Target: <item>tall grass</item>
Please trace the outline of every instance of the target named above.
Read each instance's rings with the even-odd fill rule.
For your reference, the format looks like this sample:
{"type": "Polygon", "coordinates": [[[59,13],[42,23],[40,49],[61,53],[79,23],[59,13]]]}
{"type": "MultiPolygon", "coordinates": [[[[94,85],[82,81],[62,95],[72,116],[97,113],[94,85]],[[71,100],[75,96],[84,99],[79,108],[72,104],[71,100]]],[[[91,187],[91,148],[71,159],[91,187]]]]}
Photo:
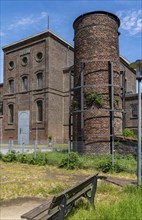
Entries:
{"type": "MultiPolygon", "coordinates": [[[[104,198],[100,200],[99,201],[99,195],[96,204],[96,210],[95,210],[87,203],[82,201],[77,205],[77,209],[73,209],[75,210],[65,219],[68,220],[79,220],[77,219],[86,220],[142,220],[142,188],[132,187],[134,186],[129,186],[128,188],[124,187],[121,191],[121,193],[118,189],[116,193],[112,188],[112,191],[104,190],[106,194],[104,198]]],[[[100,197],[104,195],[100,194],[100,197]]],[[[103,184],[102,187],[104,187],[103,184]]]]}

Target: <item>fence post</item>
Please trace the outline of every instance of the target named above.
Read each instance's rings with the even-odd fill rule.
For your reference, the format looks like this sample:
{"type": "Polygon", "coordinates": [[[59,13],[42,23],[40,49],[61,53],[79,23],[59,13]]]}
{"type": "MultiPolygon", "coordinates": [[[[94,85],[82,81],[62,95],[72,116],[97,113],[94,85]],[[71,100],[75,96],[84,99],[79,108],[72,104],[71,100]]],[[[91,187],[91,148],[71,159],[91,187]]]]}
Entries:
{"type": "Polygon", "coordinates": [[[70,155],[70,141],[68,141],[68,166],[69,168],[70,155]]]}
{"type": "Polygon", "coordinates": [[[36,153],[37,145],[37,141],[35,139],[34,148],[34,159],[36,159],[36,153]]]}
{"type": "Polygon", "coordinates": [[[9,153],[11,153],[11,140],[9,140],[9,153]]]}
{"type": "Polygon", "coordinates": [[[11,140],[11,150],[15,150],[13,148],[13,140],[11,140]]]}
{"type": "Polygon", "coordinates": [[[23,141],[22,146],[22,153],[24,153],[24,151],[25,143],[23,141]]]}

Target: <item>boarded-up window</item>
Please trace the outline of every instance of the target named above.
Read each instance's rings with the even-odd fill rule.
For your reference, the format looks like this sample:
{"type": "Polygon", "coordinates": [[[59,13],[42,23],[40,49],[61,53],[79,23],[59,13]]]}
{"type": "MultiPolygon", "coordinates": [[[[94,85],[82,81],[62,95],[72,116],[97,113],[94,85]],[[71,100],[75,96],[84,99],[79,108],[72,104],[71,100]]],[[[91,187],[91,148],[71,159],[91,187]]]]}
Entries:
{"type": "Polygon", "coordinates": [[[38,100],[40,101],[37,101],[37,121],[41,122],[42,120],[43,122],[43,104],[42,100],[38,100]]]}
{"type": "Polygon", "coordinates": [[[8,122],[9,124],[13,124],[14,120],[14,106],[15,105],[11,104],[7,107],[9,108],[8,111],[9,109],[8,116],[8,122]]]}

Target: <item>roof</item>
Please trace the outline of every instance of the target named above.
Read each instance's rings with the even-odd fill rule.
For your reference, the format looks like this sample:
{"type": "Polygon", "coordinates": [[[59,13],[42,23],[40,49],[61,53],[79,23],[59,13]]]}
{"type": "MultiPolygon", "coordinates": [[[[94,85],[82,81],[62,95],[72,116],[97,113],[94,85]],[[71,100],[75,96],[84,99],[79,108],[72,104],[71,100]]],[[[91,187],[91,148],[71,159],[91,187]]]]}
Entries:
{"type": "Polygon", "coordinates": [[[111,17],[115,20],[116,20],[118,24],[118,28],[120,25],[120,20],[115,14],[105,11],[94,11],[90,12],[83,14],[76,18],[73,24],[73,28],[75,29],[75,25],[77,21],[78,23],[80,19],[81,20],[84,16],[85,17],[89,15],[102,14],[103,14],[107,15],[111,17]]]}
{"type": "Polygon", "coordinates": [[[136,74],[136,70],[134,69],[130,66],[130,62],[125,58],[122,56],[120,56],[120,61],[129,69],[135,74],[136,74]]]}
{"type": "Polygon", "coordinates": [[[39,39],[47,37],[49,36],[54,38],[59,41],[63,44],[70,47],[70,49],[74,50],[74,47],[66,41],[51,31],[50,30],[46,30],[46,31],[41,32],[37,34],[31,36],[15,42],[11,44],[7,45],[3,47],[2,46],[3,51],[10,49],[13,47],[17,47],[21,45],[23,46],[23,44],[25,44],[32,40],[35,40],[39,38],[41,38],[39,39]]]}

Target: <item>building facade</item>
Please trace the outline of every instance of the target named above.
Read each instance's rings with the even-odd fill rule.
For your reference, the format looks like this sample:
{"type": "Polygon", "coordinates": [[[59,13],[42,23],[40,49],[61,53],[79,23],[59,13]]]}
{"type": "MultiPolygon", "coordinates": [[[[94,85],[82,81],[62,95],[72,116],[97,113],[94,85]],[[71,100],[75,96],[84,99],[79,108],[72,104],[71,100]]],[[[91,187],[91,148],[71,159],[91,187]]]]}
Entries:
{"type": "MultiPolygon", "coordinates": [[[[50,135],[56,143],[67,143],[68,140],[80,142],[85,141],[89,143],[95,140],[99,144],[95,148],[91,143],[86,147],[86,151],[91,152],[95,152],[99,149],[100,143],[105,142],[103,151],[99,150],[99,153],[108,152],[108,142],[111,143],[111,121],[112,115],[111,111],[100,111],[101,107],[89,106],[88,102],[84,102],[84,106],[82,110],[87,110],[84,115],[76,112],[71,120],[71,110],[73,107],[73,101],[78,104],[79,109],[75,110],[81,110],[81,89],[78,94],[74,87],[81,86],[80,70],[84,71],[84,77],[82,82],[84,87],[83,94],[88,93],[92,93],[102,94],[103,104],[103,108],[110,110],[112,103],[109,98],[112,90],[110,78],[111,69],[109,65],[109,61],[113,60],[114,80],[114,93],[113,106],[117,110],[114,114],[114,125],[115,127],[114,134],[118,135],[122,134],[122,130],[127,127],[131,129],[137,130],[137,108],[136,81],[136,73],[134,69],[130,68],[129,62],[119,55],[119,49],[118,38],[119,34],[118,29],[120,22],[116,16],[107,12],[93,12],[80,17],[76,19],[74,24],[75,34],[75,48],[55,34],[50,31],[46,31],[3,47],[4,57],[4,82],[0,86],[0,110],[1,132],[1,139],[6,140],[16,140],[21,143],[29,144],[30,141],[38,140],[39,143],[47,143],[50,135]],[[90,116],[87,111],[92,110],[99,116],[94,119],[92,115],[90,116]],[[82,116],[84,121],[84,125],[80,124],[82,116]],[[84,137],[82,135],[81,130],[83,126],[84,137]],[[82,62],[86,66],[79,66],[82,62]],[[110,134],[106,139],[106,133],[110,134]],[[105,21],[105,25],[101,24],[105,21]],[[101,86],[104,84],[108,86],[101,86]],[[70,137],[74,137],[74,140],[70,137]]],[[[84,98],[88,97],[84,95],[84,98]]]]}
{"type": "Polygon", "coordinates": [[[30,140],[35,140],[46,141],[50,135],[58,142],[62,143],[66,141],[68,136],[68,116],[67,118],[68,112],[67,105],[69,93],[68,77],[63,73],[63,69],[68,66],[73,64],[73,47],[49,31],[47,31],[31,37],[7,46],[3,47],[4,55],[4,73],[3,96],[3,118],[4,116],[3,125],[3,139],[23,141],[24,143],[28,144],[30,140]]]}

